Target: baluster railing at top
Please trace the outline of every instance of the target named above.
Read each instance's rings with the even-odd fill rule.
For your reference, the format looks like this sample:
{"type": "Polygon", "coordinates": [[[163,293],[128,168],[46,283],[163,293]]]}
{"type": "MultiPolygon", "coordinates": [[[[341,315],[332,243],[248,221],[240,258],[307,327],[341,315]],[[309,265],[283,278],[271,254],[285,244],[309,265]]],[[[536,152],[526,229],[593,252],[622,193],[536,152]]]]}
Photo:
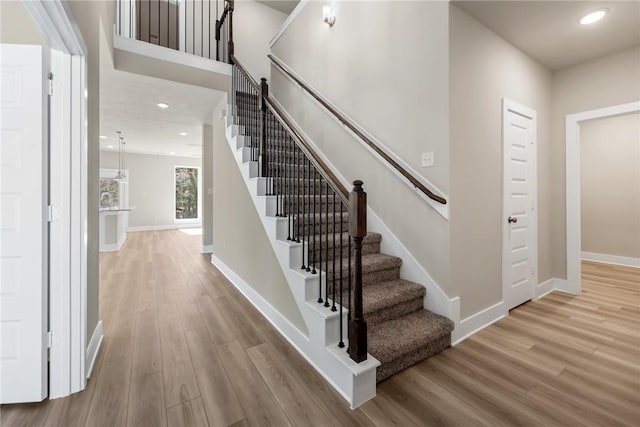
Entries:
{"type": "Polygon", "coordinates": [[[347,351],[352,359],[359,363],[367,359],[367,326],[363,315],[362,294],[362,242],[366,232],[366,194],[363,190],[361,181],[354,181],[354,190],[349,193],[301,134],[269,96],[267,81],[263,78],[258,84],[234,56],[230,54],[230,61],[234,66],[232,80],[231,100],[234,113],[234,124],[238,125],[245,139],[245,146],[251,150],[251,160],[259,164],[260,176],[265,179],[266,194],[275,198],[275,216],[286,219],[287,240],[302,243],[302,270],[318,277],[317,302],[332,311],[346,310],[346,320],[339,316],[339,347],[343,348],[348,340],[347,351]]]}
{"type": "Polygon", "coordinates": [[[229,63],[230,56],[233,52],[233,21],[234,0],[116,0],[116,16],[115,29],[118,36],[125,37],[177,50],[194,55],[229,63]]]}

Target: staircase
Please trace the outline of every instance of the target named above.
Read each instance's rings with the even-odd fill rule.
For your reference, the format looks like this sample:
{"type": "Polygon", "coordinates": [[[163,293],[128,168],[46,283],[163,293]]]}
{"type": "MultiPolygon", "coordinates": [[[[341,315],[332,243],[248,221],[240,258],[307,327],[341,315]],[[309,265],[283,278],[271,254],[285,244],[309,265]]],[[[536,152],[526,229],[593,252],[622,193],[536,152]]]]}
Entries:
{"type": "MultiPolygon", "coordinates": [[[[262,169],[257,175],[265,177],[265,197],[275,198],[275,205],[268,214],[287,222],[286,242],[302,243],[303,255],[299,270],[319,276],[318,289],[314,297],[315,303],[335,312],[342,307],[351,312],[353,303],[352,299],[351,282],[356,254],[349,233],[349,205],[341,200],[339,192],[332,188],[330,181],[312,161],[280,117],[263,105],[258,85],[236,64],[234,78],[235,91],[232,97],[233,122],[237,127],[242,143],[236,148],[243,153],[242,158],[245,163],[255,163],[254,169],[262,169]]],[[[400,278],[401,258],[380,253],[381,234],[367,232],[362,239],[361,249],[362,313],[367,325],[366,340],[369,354],[379,361],[375,378],[380,382],[418,362],[437,354],[450,346],[453,321],[424,309],[425,287],[400,278]]],[[[343,348],[345,341],[340,324],[339,348],[343,348]]]]}

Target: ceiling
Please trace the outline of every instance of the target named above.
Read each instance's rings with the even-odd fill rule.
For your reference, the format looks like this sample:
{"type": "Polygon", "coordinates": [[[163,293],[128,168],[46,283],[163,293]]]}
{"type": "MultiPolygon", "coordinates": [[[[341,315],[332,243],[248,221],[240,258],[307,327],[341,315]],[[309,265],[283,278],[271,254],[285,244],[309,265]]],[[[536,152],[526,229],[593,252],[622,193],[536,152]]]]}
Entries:
{"type": "Polygon", "coordinates": [[[277,10],[284,13],[288,15],[293,11],[299,2],[299,0],[256,0],[257,2],[277,10]]]}
{"type": "Polygon", "coordinates": [[[195,157],[201,157],[202,125],[212,123],[214,107],[222,100],[223,93],[213,90],[121,71],[114,70],[110,62],[104,61],[101,68],[100,81],[100,134],[108,138],[100,140],[101,150],[118,151],[116,130],[120,130],[125,138],[127,152],[195,157]],[[168,109],[160,109],[156,104],[162,102],[170,105],[168,109]],[[187,136],[181,136],[179,132],[186,132],[187,136]]]}
{"type": "Polygon", "coordinates": [[[551,70],[556,70],[632,47],[640,44],[640,2],[636,1],[455,1],[453,3],[506,40],[551,70]],[[609,12],[602,20],[591,25],[581,25],[578,21],[583,15],[603,7],[609,8],[609,12]]]}

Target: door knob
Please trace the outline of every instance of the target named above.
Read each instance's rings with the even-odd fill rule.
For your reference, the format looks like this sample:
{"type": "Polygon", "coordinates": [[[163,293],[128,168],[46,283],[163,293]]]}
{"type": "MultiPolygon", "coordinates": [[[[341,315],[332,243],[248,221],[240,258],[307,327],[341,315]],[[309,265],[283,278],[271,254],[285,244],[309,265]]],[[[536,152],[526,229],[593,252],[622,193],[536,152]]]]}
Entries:
{"type": "Polygon", "coordinates": [[[518,220],[517,217],[511,216],[509,216],[508,221],[508,223],[517,223],[518,220]]]}

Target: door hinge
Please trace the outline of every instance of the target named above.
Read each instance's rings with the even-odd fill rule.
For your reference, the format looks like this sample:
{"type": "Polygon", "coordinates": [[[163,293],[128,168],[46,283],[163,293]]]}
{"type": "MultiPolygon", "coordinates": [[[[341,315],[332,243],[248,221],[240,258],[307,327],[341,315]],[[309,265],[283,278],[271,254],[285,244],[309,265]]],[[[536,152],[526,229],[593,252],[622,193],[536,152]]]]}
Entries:
{"type": "Polygon", "coordinates": [[[48,78],[48,94],[49,96],[53,96],[54,92],[53,85],[53,73],[49,73],[48,78]]]}
{"type": "Polygon", "coordinates": [[[53,205],[49,205],[48,208],[48,222],[53,222],[57,220],[56,210],[53,205]]]}
{"type": "Polygon", "coordinates": [[[53,333],[52,331],[48,331],[47,334],[47,338],[48,348],[52,348],[53,344],[53,333]]]}

